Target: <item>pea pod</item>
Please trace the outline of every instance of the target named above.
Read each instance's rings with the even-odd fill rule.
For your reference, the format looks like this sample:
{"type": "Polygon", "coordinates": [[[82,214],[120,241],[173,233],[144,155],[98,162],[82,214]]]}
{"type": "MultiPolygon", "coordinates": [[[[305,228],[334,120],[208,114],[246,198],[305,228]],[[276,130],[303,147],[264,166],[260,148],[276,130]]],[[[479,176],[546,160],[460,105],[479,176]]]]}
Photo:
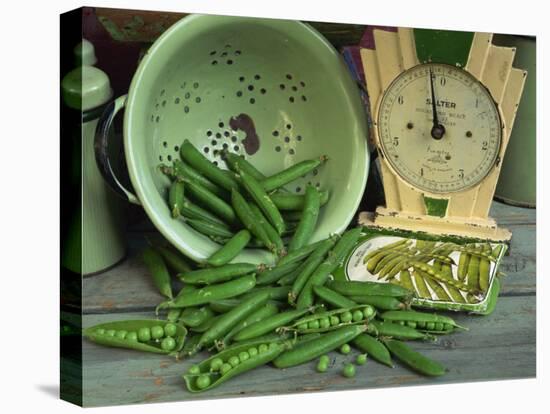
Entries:
{"type": "Polygon", "coordinates": [[[270,197],[265,191],[259,182],[245,172],[241,170],[239,174],[243,186],[247,192],[265,215],[267,219],[274,227],[280,236],[285,231],[285,223],[278,209],[270,197]]]}
{"type": "Polygon", "coordinates": [[[180,154],[183,160],[185,161],[212,182],[229,191],[238,187],[237,182],[212,163],[197,150],[190,141],[186,139],[180,147],[180,154]]]}
{"type": "Polygon", "coordinates": [[[184,198],[183,205],[181,213],[184,218],[204,221],[219,225],[226,226],[228,225],[218,217],[202,207],[192,202],[187,198],[184,198]]]}
{"type": "Polygon", "coordinates": [[[432,295],[426,283],[426,281],[422,274],[419,270],[414,270],[412,274],[414,279],[417,292],[419,297],[423,298],[432,299],[432,295]]]}
{"type": "Polygon", "coordinates": [[[408,243],[408,239],[401,239],[397,241],[383,246],[379,248],[371,250],[363,259],[363,263],[366,264],[371,258],[380,253],[384,251],[390,250],[397,247],[401,246],[406,243],[408,243]]]}
{"type": "Polygon", "coordinates": [[[232,204],[239,219],[250,232],[253,235],[257,238],[271,251],[276,252],[276,247],[275,245],[268,236],[264,228],[256,219],[246,200],[244,198],[237,190],[232,190],[231,196],[232,204]]]}
{"type": "MultiPolygon", "coordinates": [[[[466,283],[468,287],[475,291],[468,290],[468,293],[475,293],[479,287],[479,275],[480,257],[476,255],[472,255],[469,264],[467,272],[467,279],[466,283]]],[[[481,253],[483,247],[476,247],[475,251],[481,253]]]]}
{"type": "Polygon", "coordinates": [[[196,366],[196,373],[187,372],[183,376],[187,388],[190,392],[195,393],[209,390],[236,376],[260,366],[264,365],[272,361],[292,345],[292,341],[277,342],[263,343],[254,348],[247,344],[225,350],[203,361],[196,366]],[[212,362],[215,358],[230,366],[226,371],[217,370],[211,371],[212,362]],[[241,361],[238,356],[245,352],[249,355],[248,359],[241,361]],[[228,360],[237,357],[237,365],[233,366],[229,365],[228,360]],[[251,357],[249,351],[252,347],[258,352],[251,357]],[[201,377],[205,380],[199,381],[201,377]],[[202,384],[202,387],[197,386],[202,384]]]}
{"type": "Polygon", "coordinates": [[[186,219],[186,223],[192,227],[193,229],[206,236],[212,236],[228,238],[232,238],[235,234],[225,225],[221,225],[212,223],[208,221],[205,221],[193,219],[186,219]]]}
{"type": "Polygon", "coordinates": [[[475,294],[479,293],[479,288],[467,285],[457,280],[453,279],[448,279],[440,272],[436,272],[433,267],[425,263],[417,261],[412,261],[411,264],[414,268],[423,272],[433,279],[439,282],[445,282],[452,286],[469,293],[475,294]]]}
{"type": "Polygon", "coordinates": [[[83,332],[83,336],[96,343],[107,346],[116,347],[163,354],[175,354],[183,347],[187,333],[186,328],[180,325],[161,320],[124,320],[99,324],[85,329],[83,332]],[[161,338],[169,336],[176,342],[170,350],[167,346],[163,350],[161,338]],[[151,337],[151,328],[159,328],[163,333],[163,337],[155,339],[151,337]],[[125,332],[127,334],[119,336],[117,335],[110,336],[106,331],[125,332]],[[166,328],[169,324],[171,326],[170,330],[172,335],[166,335],[166,328]],[[140,336],[140,329],[143,334],[140,336]]]}
{"type": "Polygon", "coordinates": [[[144,262],[151,274],[155,285],[161,294],[171,299],[173,298],[170,275],[162,257],[157,251],[152,248],[146,248],[143,252],[142,257],[144,262]]]}
{"type": "Polygon", "coordinates": [[[170,186],[169,191],[169,205],[172,217],[177,219],[181,214],[183,208],[184,196],[184,183],[175,179],[170,186]]]}
{"type": "Polygon", "coordinates": [[[414,370],[424,375],[431,376],[440,376],[445,374],[446,370],[440,363],[436,362],[413,350],[406,344],[398,340],[385,340],[384,343],[391,353],[393,355],[402,362],[414,370]]]}
{"type": "MultiPolygon", "coordinates": [[[[223,316],[224,315],[217,315],[213,317],[205,320],[204,322],[197,326],[191,327],[189,327],[189,330],[195,333],[199,333],[201,334],[205,332],[210,329],[213,324],[223,316]]],[[[199,349],[195,349],[191,354],[192,354],[196,353],[199,349]]]]}
{"type": "MultiPolygon", "coordinates": [[[[275,205],[279,210],[303,210],[305,205],[305,195],[297,194],[276,192],[270,195],[271,199],[275,205]]],[[[329,193],[325,190],[320,190],[320,206],[325,205],[328,201],[329,197],[329,193]]]]}
{"type": "Polygon", "coordinates": [[[269,295],[265,292],[260,292],[255,295],[243,301],[234,308],[220,317],[202,336],[197,346],[199,349],[204,346],[214,344],[216,340],[220,339],[230,331],[233,327],[260,307],[266,304],[269,299],[269,295]]]}
{"type": "Polygon", "coordinates": [[[464,245],[452,244],[455,250],[462,252],[465,252],[471,255],[472,257],[485,258],[492,262],[496,262],[497,258],[491,253],[493,252],[485,252],[481,249],[478,248],[474,245],[464,245]]]}
{"type": "Polygon", "coordinates": [[[287,252],[287,254],[279,259],[277,264],[280,265],[286,264],[288,263],[301,261],[305,259],[317,249],[325,240],[320,241],[303,246],[302,247],[291,252],[287,252]]]}
{"type": "Polygon", "coordinates": [[[462,281],[466,279],[467,273],[467,272],[471,258],[470,254],[469,254],[465,252],[461,252],[459,258],[459,263],[457,272],[458,278],[462,281]]]}
{"type": "Polygon", "coordinates": [[[191,334],[187,339],[184,344],[178,355],[180,357],[190,356],[194,354],[195,352],[195,348],[197,344],[200,339],[200,335],[198,334],[191,334]]]}
{"type": "Polygon", "coordinates": [[[188,179],[198,183],[220,197],[227,197],[228,193],[227,191],[215,184],[189,165],[181,160],[177,159],[173,161],[172,167],[161,166],[161,171],[175,179],[181,181],[188,179]]]}
{"type": "Polygon", "coordinates": [[[440,333],[442,332],[447,333],[451,332],[455,329],[460,329],[467,330],[467,328],[460,326],[451,318],[447,316],[433,313],[428,313],[409,310],[403,310],[399,311],[387,311],[378,316],[385,321],[395,323],[406,322],[404,323],[413,322],[416,324],[416,329],[426,332],[435,333],[440,333]],[[427,323],[437,324],[441,324],[445,327],[443,330],[427,329],[427,323]]]}
{"type": "Polygon", "coordinates": [[[327,283],[327,287],[328,287],[346,296],[368,296],[377,295],[397,297],[399,298],[412,296],[412,292],[409,290],[402,287],[386,283],[382,283],[365,281],[331,281],[327,283]]]}
{"type": "Polygon", "coordinates": [[[220,313],[224,313],[230,310],[236,306],[240,303],[240,300],[236,298],[229,298],[231,299],[227,299],[215,300],[211,302],[210,301],[209,307],[215,312],[220,313]]]}
{"type": "Polygon", "coordinates": [[[166,320],[173,323],[179,322],[178,321],[181,315],[182,311],[181,309],[172,309],[167,313],[166,320]]]}
{"type": "Polygon", "coordinates": [[[357,303],[350,299],[324,286],[314,286],[313,289],[315,295],[332,306],[338,308],[350,308],[358,305],[357,303]]]}
{"type": "Polygon", "coordinates": [[[344,232],[344,233],[322,263],[317,267],[307,281],[298,298],[296,304],[297,308],[305,308],[311,306],[313,303],[313,294],[312,287],[318,285],[324,285],[327,280],[329,275],[338,267],[340,263],[357,242],[361,234],[362,229],[358,226],[357,228],[344,232]]]}
{"type": "Polygon", "coordinates": [[[349,308],[340,308],[329,311],[315,313],[293,321],[291,325],[281,327],[277,329],[278,332],[295,331],[298,335],[313,333],[321,333],[331,331],[348,325],[367,324],[375,316],[376,312],[370,305],[357,305],[349,308]]]}
{"type": "Polygon", "coordinates": [[[213,318],[215,315],[211,308],[205,306],[200,308],[190,307],[183,310],[179,318],[179,322],[186,326],[191,327],[197,327],[204,323],[209,319],[213,318]]]}
{"type": "Polygon", "coordinates": [[[274,267],[264,271],[258,276],[257,281],[257,285],[267,285],[276,282],[281,278],[291,272],[297,269],[300,265],[300,263],[292,263],[281,265],[277,265],[274,267]]]}
{"type": "Polygon", "coordinates": [[[265,175],[258,170],[244,158],[236,154],[225,151],[222,154],[223,159],[231,170],[236,173],[240,171],[244,171],[259,181],[263,181],[266,177],[265,175]]]}
{"type": "Polygon", "coordinates": [[[243,229],[237,233],[221,248],[213,254],[206,260],[209,265],[218,267],[224,265],[228,263],[238,255],[246,246],[250,240],[251,236],[250,231],[243,229]]]}
{"type": "Polygon", "coordinates": [[[279,355],[273,362],[277,368],[286,368],[302,364],[312,360],[338,348],[344,344],[353,340],[368,328],[364,325],[352,325],[342,327],[336,330],[328,332],[313,340],[303,343],[299,343],[292,348],[279,355]]]}
{"type": "Polygon", "coordinates": [[[272,191],[289,183],[303,176],[317,168],[329,158],[323,155],[318,158],[319,159],[305,160],[294,164],[288,168],[277,173],[262,180],[261,183],[265,191],[272,191]]]}
{"type": "MultiPolygon", "coordinates": [[[[479,265],[479,286],[482,292],[487,292],[489,286],[490,268],[491,268],[490,261],[486,258],[481,258],[479,265]]],[[[485,253],[491,253],[492,251],[490,244],[485,244],[482,248],[485,253]]]]}
{"type": "Polygon", "coordinates": [[[378,337],[390,337],[403,340],[423,340],[430,339],[433,337],[431,335],[418,331],[411,327],[390,322],[386,322],[372,321],[371,324],[376,329],[378,337]]]}
{"type": "Polygon", "coordinates": [[[215,268],[208,268],[200,269],[185,273],[179,274],[176,276],[183,282],[190,284],[212,284],[227,281],[243,275],[259,271],[263,269],[263,265],[258,266],[250,263],[233,263],[215,268]]]}
{"type": "Polygon", "coordinates": [[[206,188],[202,186],[198,183],[184,178],[186,189],[193,199],[215,215],[228,223],[236,223],[236,214],[232,207],[228,203],[206,188]]]}
{"type": "Polygon", "coordinates": [[[228,282],[207,286],[199,289],[187,290],[182,289],[178,295],[172,300],[166,301],[157,306],[157,310],[167,308],[180,308],[200,305],[208,303],[212,301],[234,297],[244,293],[248,291],[254,287],[256,282],[255,275],[253,274],[228,281],[228,282]]]}
{"type": "Polygon", "coordinates": [[[396,298],[392,296],[374,295],[365,295],[361,296],[348,296],[350,299],[359,304],[368,304],[380,310],[395,310],[404,309],[408,307],[407,303],[402,302],[396,298]]]}
{"type": "Polygon", "coordinates": [[[246,340],[266,334],[276,330],[276,329],[289,323],[307,313],[312,311],[312,309],[303,309],[301,310],[292,310],[279,313],[263,320],[248,326],[237,333],[234,337],[234,341],[241,341],[246,340]]]}
{"type": "Polygon", "coordinates": [[[337,237],[329,237],[321,242],[306,260],[301,267],[301,271],[296,278],[289,293],[288,297],[289,303],[294,304],[300,293],[311,275],[320,264],[322,263],[330,249],[333,247],[337,240],[337,237]]]}
{"type": "Polygon", "coordinates": [[[421,272],[422,276],[423,275],[426,282],[430,287],[435,294],[438,300],[443,301],[451,301],[451,299],[449,295],[439,282],[433,279],[421,272]]]}
{"type": "Polygon", "coordinates": [[[155,250],[158,251],[163,258],[166,264],[173,270],[178,273],[183,272],[187,272],[191,271],[191,266],[184,257],[180,254],[165,246],[155,246],[155,250]]]}
{"type": "Polygon", "coordinates": [[[244,299],[249,297],[255,293],[260,291],[268,293],[271,300],[282,300],[287,298],[290,287],[286,286],[270,286],[262,287],[256,286],[254,289],[238,297],[238,299],[244,299]]]}
{"type": "MultiPolygon", "coordinates": [[[[466,302],[464,298],[458,289],[452,286],[447,285],[447,289],[453,301],[454,301],[458,303],[466,303],[466,302]]],[[[452,270],[451,265],[445,264],[443,264],[442,267],[441,271],[443,275],[444,275],[448,278],[453,278],[452,270]]]]}
{"type": "Polygon", "coordinates": [[[366,333],[364,333],[356,337],[352,342],[353,345],[361,351],[367,353],[368,356],[379,362],[392,368],[394,366],[391,359],[391,356],[388,350],[379,340],[372,336],[366,333]]]}
{"type": "Polygon", "coordinates": [[[261,227],[263,227],[267,236],[272,243],[276,249],[276,253],[281,256],[286,254],[286,250],[283,241],[281,237],[277,231],[267,220],[262,212],[256,204],[250,202],[249,206],[252,213],[255,217],[261,227]]]}
{"type": "Polygon", "coordinates": [[[277,281],[277,284],[283,286],[292,286],[297,277],[301,272],[303,267],[303,263],[301,263],[296,269],[282,277],[277,281]]]}
{"type": "Polygon", "coordinates": [[[216,347],[218,350],[226,348],[236,334],[243,329],[255,323],[263,320],[278,313],[278,306],[271,302],[267,302],[267,303],[252,313],[238,324],[220,340],[216,342],[216,347]]]}
{"type": "Polygon", "coordinates": [[[305,199],[305,203],[302,217],[292,238],[289,245],[289,251],[294,251],[302,247],[307,244],[312,235],[316,225],[319,213],[320,205],[320,198],[319,193],[316,188],[311,185],[307,185],[306,188],[305,199]]]}

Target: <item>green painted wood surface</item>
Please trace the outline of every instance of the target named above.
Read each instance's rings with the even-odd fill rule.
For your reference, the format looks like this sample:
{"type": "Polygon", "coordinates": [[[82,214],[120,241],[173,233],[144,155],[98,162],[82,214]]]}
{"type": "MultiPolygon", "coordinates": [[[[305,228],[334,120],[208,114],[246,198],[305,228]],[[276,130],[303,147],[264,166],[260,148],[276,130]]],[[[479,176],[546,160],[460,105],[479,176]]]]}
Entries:
{"type": "MultiPolygon", "coordinates": [[[[421,377],[399,365],[392,369],[370,361],[366,366],[358,367],[356,378],[348,379],[341,376],[339,367],[346,357],[333,352],[333,367],[324,375],[315,374],[314,363],[285,370],[278,370],[269,366],[259,368],[232,380],[205,394],[190,394],[185,390],[181,375],[189,365],[205,357],[204,353],[187,360],[177,361],[172,358],[100,346],[82,339],[84,367],[82,381],[84,393],[83,402],[85,406],[109,405],[276,394],[316,391],[328,391],[462,382],[534,377],[536,361],[536,337],[535,210],[518,208],[494,202],[491,214],[501,224],[513,230],[512,253],[504,259],[500,269],[508,275],[502,279],[502,295],[493,314],[487,317],[456,315],[457,322],[469,327],[469,331],[442,337],[435,343],[412,343],[414,348],[443,363],[450,370],[445,376],[435,379],[421,377]]],[[[147,223],[136,227],[129,234],[130,254],[128,259],[108,272],[84,279],[83,290],[84,308],[83,327],[119,319],[154,317],[153,308],[162,298],[155,290],[150,278],[136,254],[145,244],[145,236],[151,237],[156,234],[147,223]]]]}
{"type": "Polygon", "coordinates": [[[446,63],[454,66],[458,64],[462,67],[466,65],[473,38],[473,32],[450,31],[444,30],[418,29],[414,29],[414,35],[417,53],[417,56],[420,62],[427,62],[446,63]]]}

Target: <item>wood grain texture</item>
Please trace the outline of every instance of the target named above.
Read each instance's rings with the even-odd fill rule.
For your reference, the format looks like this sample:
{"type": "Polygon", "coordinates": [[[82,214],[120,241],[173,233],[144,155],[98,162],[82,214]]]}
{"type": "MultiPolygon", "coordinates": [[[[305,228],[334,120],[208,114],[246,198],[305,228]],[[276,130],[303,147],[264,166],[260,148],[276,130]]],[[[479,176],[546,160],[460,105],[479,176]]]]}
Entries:
{"type": "MultiPolygon", "coordinates": [[[[340,368],[346,357],[337,353],[332,353],[328,373],[321,375],[315,373],[315,362],[284,370],[279,370],[269,366],[260,367],[203,394],[192,394],[186,391],[181,376],[189,367],[206,356],[203,352],[190,359],[177,361],[173,358],[113,348],[106,348],[84,340],[83,345],[85,367],[83,381],[85,406],[112,405],[150,402],[174,401],[242,396],[251,396],[319,391],[331,391],[427,384],[437,384],[535,377],[535,330],[536,326],[535,297],[502,297],[494,314],[486,317],[455,316],[458,322],[469,327],[470,331],[457,333],[441,338],[436,343],[426,342],[411,343],[412,347],[441,362],[448,368],[448,373],[442,377],[431,379],[419,376],[398,364],[392,369],[372,361],[362,367],[358,367],[356,378],[346,379],[340,373],[340,368]]],[[[88,315],[84,317],[84,327],[121,318],[122,315],[88,315]]],[[[122,318],[133,318],[152,317],[151,313],[127,313],[122,318]]]]}

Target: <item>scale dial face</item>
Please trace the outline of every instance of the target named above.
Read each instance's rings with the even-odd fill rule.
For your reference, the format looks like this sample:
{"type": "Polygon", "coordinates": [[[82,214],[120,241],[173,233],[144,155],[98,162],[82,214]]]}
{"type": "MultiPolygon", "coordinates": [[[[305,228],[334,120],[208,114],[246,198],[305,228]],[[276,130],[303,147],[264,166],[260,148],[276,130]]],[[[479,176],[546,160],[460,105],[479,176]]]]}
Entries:
{"type": "Polygon", "coordinates": [[[404,180],[422,191],[441,194],[461,191],[480,183],[492,169],[498,159],[502,135],[501,121],[499,111],[488,90],[475,78],[463,69],[444,64],[427,63],[415,66],[400,74],[390,85],[381,99],[377,121],[378,145],[391,168],[404,180]]]}

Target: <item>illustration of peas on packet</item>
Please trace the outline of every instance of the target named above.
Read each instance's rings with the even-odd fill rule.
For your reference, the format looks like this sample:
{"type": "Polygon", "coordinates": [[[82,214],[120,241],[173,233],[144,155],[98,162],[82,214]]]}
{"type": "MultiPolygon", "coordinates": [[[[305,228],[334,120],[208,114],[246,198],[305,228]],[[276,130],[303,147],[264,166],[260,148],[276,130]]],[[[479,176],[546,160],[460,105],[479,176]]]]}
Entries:
{"type": "Polygon", "coordinates": [[[408,234],[386,230],[364,229],[362,236],[332,276],[337,280],[364,281],[382,283],[392,283],[412,291],[409,298],[397,298],[414,306],[436,309],[460,311],[488,314],[494,309],[500,288],[500,283],[497,276],[499,263],[507,248],[507,244],[471,239],[466,240],[447,237],[428,239],[414,238],[408,234]]]}

